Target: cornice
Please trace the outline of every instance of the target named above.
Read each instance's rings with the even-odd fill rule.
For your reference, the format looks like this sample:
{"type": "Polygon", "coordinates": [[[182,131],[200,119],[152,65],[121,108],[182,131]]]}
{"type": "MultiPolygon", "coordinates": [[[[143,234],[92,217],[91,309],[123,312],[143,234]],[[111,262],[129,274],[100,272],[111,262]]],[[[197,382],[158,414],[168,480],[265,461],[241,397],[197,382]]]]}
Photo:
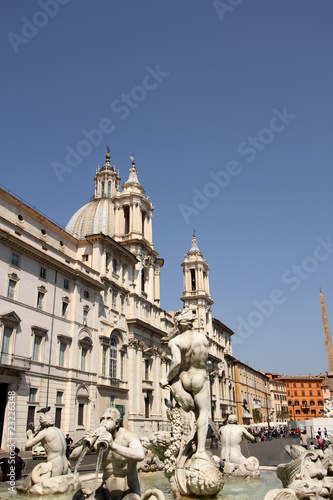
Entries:
{"type": "Polygon", "coordinates": [[[39,262],[44,264],[56,271],[63,272],[72,279],[80,279],[82,282],[99,290],[104,290],[104,285],[95,279],[88,276],[84,273],[64,263],[58,261],[51,256],[47,255],[37,248],[34,247],[25,242],[23,242],[1,229],[0,230],[0,241],[9,246],[18,250],[19,252],[28,256],[39,262]]]}

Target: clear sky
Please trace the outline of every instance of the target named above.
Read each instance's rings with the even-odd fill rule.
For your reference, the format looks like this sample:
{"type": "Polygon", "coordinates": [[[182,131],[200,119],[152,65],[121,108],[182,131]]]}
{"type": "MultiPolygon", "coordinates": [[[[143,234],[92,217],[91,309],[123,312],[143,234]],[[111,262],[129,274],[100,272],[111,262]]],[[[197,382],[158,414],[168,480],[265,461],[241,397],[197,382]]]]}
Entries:
{"type": "Polygon", "coordinates": [[[209,0],[95,0],[1,1],[2,76],[1,81],[1,183],[64,227],[76,209],[87,203],[94,191],[93,175],[97,166],[104,163],[107,144],[111,149],[111,162],[119,168],[122,181],[127,180],[131,155],[134,151],[140,181],[155,206],[153,224],[155,248],[166,261],[161,274],[161,306],[167,310],[180,308],[183,287],[181,262],[190,247],[194,226],[200,249],[209,263],[213,314],[234,331],[233,355],[258,369],[286,374],[316,374],[328,370],[319,300],[319,286],[323,288],[329,319],[333,330],[332,127],[333,2],[318,0],[227,0],[218,2],[209,0]]]}

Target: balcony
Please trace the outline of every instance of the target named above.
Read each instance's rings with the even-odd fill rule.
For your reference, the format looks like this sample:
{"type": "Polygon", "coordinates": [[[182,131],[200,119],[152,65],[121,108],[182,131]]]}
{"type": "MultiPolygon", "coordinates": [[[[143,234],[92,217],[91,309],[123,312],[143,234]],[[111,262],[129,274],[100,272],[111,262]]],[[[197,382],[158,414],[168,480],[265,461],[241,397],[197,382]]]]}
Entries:
{"type": "Polygon", "coordinates": [[[98,375],[97,387],[98,386],[99,386],[118,389],[122,391],[126,391],[128,390],[127,386],[127,382],[121,381],[120,379],[107,376],[103,375],[98,375]]]}
{"type": "Polygon", "coordinates": [[[26,358],[28,357],[21,356],[14,354],[5,353],[1,352],[0,355],[0,367],[10,368],[14,370],[23,371],[25,371],[30,370],[31,364],[31,358],[26,358]]]}

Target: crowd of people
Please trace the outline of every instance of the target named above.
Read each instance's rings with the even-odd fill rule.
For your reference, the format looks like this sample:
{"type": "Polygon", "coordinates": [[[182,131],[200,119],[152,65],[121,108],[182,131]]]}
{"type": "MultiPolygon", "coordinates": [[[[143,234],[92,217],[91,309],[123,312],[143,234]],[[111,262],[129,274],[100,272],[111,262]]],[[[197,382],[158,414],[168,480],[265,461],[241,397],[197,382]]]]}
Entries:
{"type": "Polygon", "coordinates": [[[300,440],[300,445],[307,449],[320,449],[325,450],[328,446],[328,432],[325,426],[323,430],[319,427],[316,432],[315,438],[311,438],[307,435],[306,430],[301,430],[298,428],[289,430],[287,426],[272,427],[272,428],[257,426],[248,426],[247,431],[251,433],[255,438],[255,442],[260,441],[264,441],[271,440],[274,438],[296,438],[300,440]]]}

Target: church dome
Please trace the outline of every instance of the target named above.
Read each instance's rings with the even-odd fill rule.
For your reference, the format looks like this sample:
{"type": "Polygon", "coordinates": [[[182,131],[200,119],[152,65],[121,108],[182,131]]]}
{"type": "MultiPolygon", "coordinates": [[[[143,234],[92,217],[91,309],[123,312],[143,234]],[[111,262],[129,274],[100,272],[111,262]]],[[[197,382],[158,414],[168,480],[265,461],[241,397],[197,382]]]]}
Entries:
{"type": "Polygon", "coordinates": [[[114,206],[110,198],[99,198],[93,200],[79,209],[71,218],[65,229],[78,239],[83,239],[88,235],[102,233],[111,237],[115,234],[114,206]]]}

